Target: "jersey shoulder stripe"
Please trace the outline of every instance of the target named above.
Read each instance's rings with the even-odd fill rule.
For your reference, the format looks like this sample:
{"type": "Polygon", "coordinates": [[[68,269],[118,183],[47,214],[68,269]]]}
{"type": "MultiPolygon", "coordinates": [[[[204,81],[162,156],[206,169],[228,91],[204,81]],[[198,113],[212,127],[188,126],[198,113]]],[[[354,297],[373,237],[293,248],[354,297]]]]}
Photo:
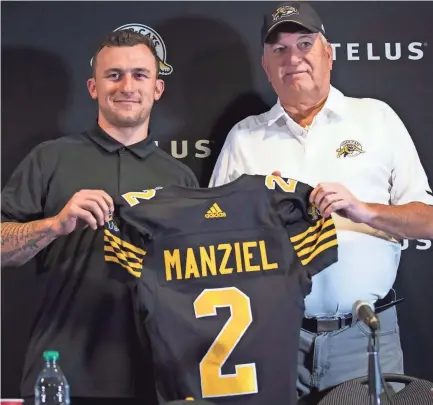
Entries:
{"type": "Polygon", "coordinates": [[[302,265],[307,265],[314,261],[317,266],[321,268],[328,262],[333,262],[333,257],[338,256],[337,251],[338,245],[337,234],[333,217],[323,218],[315,206],[309,200],[313,188],[306,184],[293,179],[270,175],[265,178],[265,186],[271,191],[274,209],[277,211],[282,222],[286,224],[288,234],[294,250],[302,265]],[[298,218],[295,224],[293,219],[297,209],[302,214],[302,218],[298,218]]]}
{"type": "Polygon", "coordinates": [[[313,226],[308,227],[307,230],[299,234],[292,236],[290,239],[293,244],[293,247],[302,264],[304,265],[309,263],[318,255],[328,249],[333,247],[338,246],[337,235],[333,219],[331,217],[327,219],[322,218],[313,226]]]}

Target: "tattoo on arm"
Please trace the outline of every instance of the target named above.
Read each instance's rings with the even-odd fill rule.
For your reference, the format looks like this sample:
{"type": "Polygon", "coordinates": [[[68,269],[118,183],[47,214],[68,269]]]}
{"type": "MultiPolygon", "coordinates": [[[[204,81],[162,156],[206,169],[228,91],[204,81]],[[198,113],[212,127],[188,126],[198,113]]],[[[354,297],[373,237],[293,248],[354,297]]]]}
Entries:
{"type": "Polygon", "coordinates": [[[23,265],[31,259],[41,250],[54,240],[57,236],[48,228],[46,219],[27,223],[21,223],[5,222],[1,224],[1,266],[16,266],[23,265]]]}

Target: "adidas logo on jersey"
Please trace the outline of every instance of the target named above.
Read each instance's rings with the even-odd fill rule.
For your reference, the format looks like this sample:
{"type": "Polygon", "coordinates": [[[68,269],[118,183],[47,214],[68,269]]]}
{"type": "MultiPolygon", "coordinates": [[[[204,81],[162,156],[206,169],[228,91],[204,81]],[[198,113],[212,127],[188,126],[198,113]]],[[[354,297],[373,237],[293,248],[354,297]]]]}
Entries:
{"type": "Polygon", "coordinates": [[[221,218],[226,217],[226,213],[221,210],[217,203],[214,203],[210,209],[206,212],[205,217],[206,218],[221,218]]]}

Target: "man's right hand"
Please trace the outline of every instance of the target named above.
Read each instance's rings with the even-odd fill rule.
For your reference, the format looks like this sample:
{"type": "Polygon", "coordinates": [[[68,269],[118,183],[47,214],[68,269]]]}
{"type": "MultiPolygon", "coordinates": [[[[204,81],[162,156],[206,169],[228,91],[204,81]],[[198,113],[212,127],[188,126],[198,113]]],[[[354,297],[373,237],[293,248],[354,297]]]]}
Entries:
{"type": "Polygon", "coordinates": [[[71,198],[59,214],[52,218],[52,230],[59,236],[69,234],[78,228],[82,229],[89,226],[95,231],[99,226],[103,226],[105,221],[109,220],[109,214],[114,211],[114,204],[112,199],[104,190],[80,190],[71,198]]]}

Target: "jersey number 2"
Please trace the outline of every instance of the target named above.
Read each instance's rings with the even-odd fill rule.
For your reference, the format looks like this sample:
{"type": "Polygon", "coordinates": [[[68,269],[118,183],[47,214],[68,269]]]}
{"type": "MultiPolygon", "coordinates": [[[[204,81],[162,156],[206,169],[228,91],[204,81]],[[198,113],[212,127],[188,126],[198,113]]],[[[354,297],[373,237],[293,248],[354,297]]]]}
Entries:
{"type": "Polygon", "coordinates": [[[299,181],[292,179],[288,179],[287,182],[282,178],[278,176],[271,175],[267,175],[265,179],[265,184],[268,189],[274,190],[276,184],[285,192],[295,192],[296,186],[298,182],[299,181]]]}
{"type": "Polygon", "coordinates": [[[136,205],[139,204],[139,199],[143,199],[148,200],[152,199],[156,194],[156,192],[153,188],[148,190],[144,190],[141,192],[128,192],[122,195],[122,196],[128,203],[131,207],[136,205]]]}
{"type": "Polygon", "coordinates": [[[231,316],[226,323],[212,344],[200,363],[200,372],[202,392],[203,397],[219,397],[258,393],[258,388],[255,363],[235,365],[235,374],[222,374],[221,369],[224,364],[252,322],[251,306],[249,297],[234,287],[215,289],[205,289],[197,298],[194,303],[195,316],[198,318],[217,315],[217,308],[230,307],[231,316]]]}

